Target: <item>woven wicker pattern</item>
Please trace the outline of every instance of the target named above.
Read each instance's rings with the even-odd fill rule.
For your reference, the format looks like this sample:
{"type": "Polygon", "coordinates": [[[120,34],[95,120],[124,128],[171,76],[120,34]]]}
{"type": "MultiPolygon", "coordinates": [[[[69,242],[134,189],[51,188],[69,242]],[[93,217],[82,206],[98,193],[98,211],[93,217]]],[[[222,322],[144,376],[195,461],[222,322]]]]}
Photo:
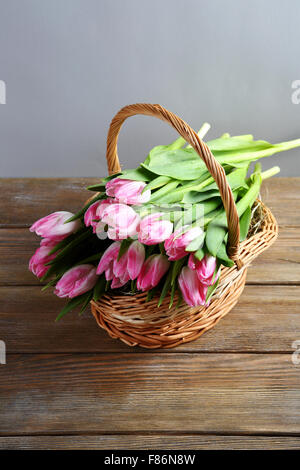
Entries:
{"type": "MultiPolygon", "coordinates": [[[[262,204],[264,215],[264,222],[260,232],[241,243],[241,250],[240,254],[244,265],[239,271],[236,266],[231,268],[223,267],[218,287],[214,294],[208,307],[197,307],[193,308],[183,305],[178,308],[173,307],[169,309],[170,297],[166,297],[160,308],[157,308],[158,297],[146,302],[147,294],[143,293],[135,295],[104,295],[99,302],[91,302],[92,312],[99,326],[105,329],[112,338],[119,338],[128,345],[133,346],[138,345],[147,348],[170,348],[197,338],[212,327],[233,308],[242,292],[245,284],[247,269],[255,257],[266,249],[276,240],[278,231],[276,220],[268,208],[262,204]]],[[[174,303],[176,306],[176,297],[174,303]]]]}
{"type": "Polygon", "coordinates": [[[147,303],[147,293],[131,294],[119,294],[109,293],[105,295],[97,302],[91,301],[91,310],[99,326],[106,330],[112,338],[118,338],[128,345],[149,348],[171,348],[186,342],[194,340],[210,329],[233,308],[242,292],[245,284],[247,270],[253,259],[270,246],[277,239],[278,229],[276,221],[270,210],[259,201],[262,212],[263,222],[259,232],[239,244],[239,219],[231,190],[227,182],[225,173],[221,165],[217,162],[205,143],[201,141],[196,133],[181,119],[159,105],[143,104],[134,104],[121,109],[111,122],[107,140],[107,159],[109,174],[120,171],[120,165],[117,154],[117,141],[121,126],[127,117],[137,114],[143,114],[157,117],[171,124],[186,141],[194,148],[205,163],[209,171],[214,178],[219,188],[227,216],[228,228],[228,243],[227,252],[236,264],[231,268],[222,267],[219,284],[208,307],[201,306],[192,308],[183,303],[176,309],[177,300],[175,296],[173,307],[169,309],[170,296],[166,296],[160,308],[157,307],[158,298],[154,298],[147,303]]]}

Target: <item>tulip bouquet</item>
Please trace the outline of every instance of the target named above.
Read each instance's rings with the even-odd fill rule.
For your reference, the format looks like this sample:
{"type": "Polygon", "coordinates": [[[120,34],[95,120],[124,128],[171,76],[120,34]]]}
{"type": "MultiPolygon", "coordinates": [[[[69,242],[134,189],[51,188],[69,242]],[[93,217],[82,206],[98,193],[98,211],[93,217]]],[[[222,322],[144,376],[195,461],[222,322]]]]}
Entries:
{"type": "MultiPolygon", "coordinates": [[[[117,290],[127,296],[138,291],[147,292],[149,300],[157,295],[159,307],[168,293],[172,307],[176,293],[177,305],[184,300],[189,306],[208,305],[218,283],[221,266],[233,266],[233,261],[226,255],[227,225],[226,216],[218,188],[198,154],[181,137],[169,145],[161,145],[152,149],[146,159],[138,168],[124,171],[100,180],[98,184],[87,188],[96,193],[77,214],[62,211],[53,213],[35,222],[29,230],[42,237],[40,246],[30,260],[29,269],[43,282],[48,282],[43,288],[54,287],[54,292],[58,297],[67,298],[68,302],[59,314],[58,319],[75,307],[81,306],[80,313],[85,310],[92,298],[96,301],[109,290],[117,290]]],[[[278,166],[263,172],[257,162],[251,175],[248,167],[254,161],[281,151],[300,146],[300,139],[273,145],[265,141],[255,141],[251,135],[232,136],[225,134],[219,138],[206,143],[215,157],[223,167],[233,194],[240,219],[240,240],[246,239],[251,222],[254,204],[259,193],[261,182],[279,171],[278,166]]],[[[205,123],[197,134],[202,138],[210,127],[205,123]]]]}

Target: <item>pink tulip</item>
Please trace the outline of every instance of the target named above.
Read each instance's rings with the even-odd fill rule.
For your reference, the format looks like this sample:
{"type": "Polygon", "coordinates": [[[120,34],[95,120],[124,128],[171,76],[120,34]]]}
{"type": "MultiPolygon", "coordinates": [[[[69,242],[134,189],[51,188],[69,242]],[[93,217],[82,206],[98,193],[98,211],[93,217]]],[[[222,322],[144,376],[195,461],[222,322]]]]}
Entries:
{"type": "Polygon", "coordinates": [[[137,278],[142,268],[144,262],[145,256],[145,249],[143,245],[138,241],[134,241],[129,247],[127,251],[121,257],[119,261],[115,260],[113,267],[113,272],[115,276],[120,278],[127,272],[130,279],[133,280],[137,278]]]}
{"type": "Polygon", "coordinates": [[[116,241],[109,246],[103,254],[98,265],[97,270],[97,275],[101,274],[105,271],[105,277],[107,281],[111,280],[111,288],[117,288],[121,287],[127,283],[130,279],[128,271],[126,269],[118,271],[118,276],[115,275],[114,270],[114,266],[116,265],[119,252],[121,244],[120,242],[116,241]]]}
{"type": "Polygon", "coordinates": [[[121,240],[125,239],[129,237],[134,237],[140,220],[139,216],[131,207],[124,204],[114,203],[116,204],[108,204],[104,209],[101,216],[101,222],[108,225],[108,229],[107,233],[109,238],[113,240],[121,240]]]}
{"type": "Polygon", "coordinates": [[[104,210],[110,205],[116,203],[116,200],[111,198],[107,198],[102,200],[101,200],[96,211],[96,219],[97,217],[99,221],[100,220],[102,216],[104,210]]]}
{"type": "Polygon", "coordinates": [[[105,276],[107,280],[112,280],[111,288],[117,288],[123,286],[131,279],[136,279],[141,270],[145,256],[145,251],[144,246],[137,241],[134,241],[118,261],[118,257],[121,244],[117,242],[112,243],[103,254],[97,269],[97,274],[101,274],[105,271],[105,276]]]}
{"type": "Polygon", "coordinates": [[[183,267],[180,274],[178,278],[178,282],[184,299],[187,304],[193,307],[201,305],[205,305],[207,291],[207,287],[199,281],[196,271],[192,270],[188,267],[183,267]]]}
{"type": "Polygon", "coordinates": [[[192,227],[188,230],[184,230],[189,226],[185,226],[175,231],[165,242],[164,246],[169,259],[171,261],[179,260],[188,254],[186,251],[187,246],[195,239],[203,233],[202,229],[199,227],[192,227]]]}
{"type": "Polygon", "coordinates": [[[169,260],[168,262],[167,257],[161,254],[155,254],[157,255],[152,255],[148,258],[146,260],[143,265],[140,273],[137,279],[137,289],[142,291],[146,291],[151,289],[156,286],[164,275],[168,270],[170,265],[169,260]]]}
{"type": "Polygon", "coordinates": [[[146,190],[142,195],[142,192],[146,185],[144,182],[128,180],[126,179],[114,178],[106,184],[106,191],[107,195],[115,198],[119,202],[127,204],[133,204],[137,205],[145,203],[149,201],[151,194],[151,190],[146,190]]]}
{"type": "Polygon", "coordinates": [[[113,265],[115,260],[117,260],[121,244],[121,243],[117,241],[113,243],[106,249],[101,258],[97,268],[97,274],[99,275],[105,272],[105,275],[107,280],[111,280],[113,277],[113,265]]]}
{"type": "Polygon", "coordinates": [[[138,240],[142,243],[148,245],[152,245],[160,243],[164,241],[169,238],[171,234],[173,229],[173,225],[170,221],[166,220],[161,220],[161,217],[165,214],[161,213],[156,213],[144,217],[140,223],[139,228],[138,240]]]}
{"type": "Polygon", "coordinates": [[[59,211],[49,214],[49,215],[38,220],[30,227],[30,231],[35,233],[40,236],[52,239],[61,240],[74,232],[79,228],[81,223],[79,219],[68,223],[65,223],[68,219],[72,217],[74,214],[64,211],[59,211]]]}
{"type": "Polygon", "coordinates": [[[54,259],[57,253],[50,255],[49,254],[52,249],[58,243],[55,241],[47,239],[43,239],[41,242],[41,246],[37,249],[31,258],[29,262],[29,270],[35,275],[39,278],[42,278],[46,273],[49,270],[50,266],[46,266],[44,265],[54,259]]]}
{"type": "Polygon", "coordinates": [[[86,227],[91,226],[93,227],[93,231],[95,234],[97,224],[100,219],[100,217],[101,216],[97,215],[97,210],[101,203],[100,201],[97,201],[92,204],[91,204],[87,210],[84,215],[84,223],[86,227]]]}
{"type": "Polygon", "coordinates": [[[76,266],[67,271],[57,283],[54,292],[58,297],[64,298],[66,297],[73,298],[80,295],[85,293],[90,290],[94,287],[97,281],[98,277],[96,273],[96,269],[93,265],[89,264],[84,264],[82,265],[76,266]]]}
{"type": "Polygon", "coordinates": [[[190,269],[195,270],[199,280],[202,284],[209,286],[215,283],[218,279],[220,272],[220,268],[219,270],[214,277],[214,275],[216,268],[216,258],[210,255],[206,254],[201,261],[197,260],[192,253],[189,258],[188,265],[190,269]]]}

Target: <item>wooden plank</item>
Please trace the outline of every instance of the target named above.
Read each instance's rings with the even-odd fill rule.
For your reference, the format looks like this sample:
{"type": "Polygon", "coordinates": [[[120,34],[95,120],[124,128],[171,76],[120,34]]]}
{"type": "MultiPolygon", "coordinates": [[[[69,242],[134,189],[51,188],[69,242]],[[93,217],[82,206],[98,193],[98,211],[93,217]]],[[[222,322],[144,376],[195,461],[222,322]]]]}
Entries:
{"type": "MultiPolygon", "coordinates": [[[[0,288],[0,338],[6,342],[8,353],[12,353],[95,352],[135,352],[140,351],[147,353],[152,351],[142,349],[130,348],[118,340],[111,339],[104,330],[98,327],[89,311],[79,317],[74,311],[66,315],[58,324],[54,321],[64,302],[48,291],[42,293],[39,287],[34,287],[0,288]]],[[[300,338],[300,317],[299,312],[300,292],[298,287],[262,286],[246,286],[238,304],[220,323],[197,340],[167,351],[172,354],[177,351],[208,352],[238,352],[242,351],[253,352],[293,352],[292,343],[300,338]]]]}
{"type": "MultiPolygon", "coordinates": [[[[256,283],[263,284],[300,284],[300,226],[298,227],[281,227],[278,239],[271,247],[256,259],[248,270],[247,283],[250,284],[256,283]]],[[[39,238],[33,234],[29,232],[27,228],[3,229],[0,229],[0,285],[38,285],[40,284],[36,277],[28,270],[28,263],[30,258],[39,244],[39,238]]]]}
{"type": "Polygon", "coordinates": [[[95,355],[13,355],[8,357],[7,364],[0,369],[1,404],[0,435],[45,434],[107,434],[135,432],[167,432],[221,434],[300,434],[300,380],[299,367],[293,365],[290,354],[158,354],[120,354],[95,355]]]}
{"type": "Polygon", "coordinates": [[[267,250],[255,259],[252,265],[249,267],[247,277],[247,284],[251,284],[255,283],[262,284],[300,284],[300,227],[286,227],[284,226],[279,228],[279,233],[278,238],[274,244],[267,250]]]}
{"type": "Polygon", "coordinates": [[[76,436],[29,436],[7,437],[0,437],[0,450],[7,450],[90,450],[149,450],[153,449],[158,450],[267,450],[300,450],[300,437],[284,436],[269,437],[263,436],[229,436],[207,435],[193,435],[189,436],[183,435],[170,436],[163,434],[161,435],[128,435],[76,436]]]}
{"type": "Polygon", "coordinates": [[[279,225],[300,225],[300,178],[289,178],[275,178],[265,181],[262,186],[261,193],[261,197],[267,206],[271,209],[275,216],[279,225]]]}
{"type": "MultiPolygon", "coordinates": [[[[97,183],[99,178],[31,178],[19,179],[8,178],[0,180],[0,189],[1,193],[0,208],[1,219],[0,226],[27,226],[33,223],[37,219],[54,211],[61,210],[68,210],[75,213],[88,197],[91,193],[84,189],[87,185],[97,183]]],[[[300,225],[300,178],[274,178],[263,183],[262,192],[262,198],[267,205],[272,209],[280,225],[300,225]]]]}
{"type": "Polygon", "coordinates": [[[1,193],[0,208],[1,219],[0,226],[29,226],[36,220],[52,212],[60,210],[66,210],[72,212],[77,212],[84,203],[93,193],[84,189],[90,184],[96,184],[100,178],[9,178],[0,180],[0,189],[1,193]]]}

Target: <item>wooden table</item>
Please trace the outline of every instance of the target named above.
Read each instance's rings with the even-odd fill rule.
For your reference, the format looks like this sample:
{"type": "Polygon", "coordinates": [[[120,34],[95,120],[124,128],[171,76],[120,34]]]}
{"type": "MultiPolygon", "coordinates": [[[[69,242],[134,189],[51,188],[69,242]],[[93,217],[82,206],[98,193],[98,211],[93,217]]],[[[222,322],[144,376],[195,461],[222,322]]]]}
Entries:
{"type": "Polygon", "coordinates": [[[55,210],[76,211],[87,197],[84,187],[95,183],[97,179],[6,179],[1,181],[0,218],[0,340],[6,341],[7,363],[0,366],[0,448],[26,448],[171,449],[300,448],[300,366],[292,363],[293,342],[300,339],[300,178],[277,178],[263,184],[263,199],[278,218],[280,233],[278,241],[254,263],[248,272],[247,285],[237,306],[213,329],[198,340],[172,350],[152,351],[128,347],[119,341],[110,339],[97,325],[89,312],[80,318],[74,311],[58,324],[53,321],[64,302],[49,291],[43,293],[37,280],[28,270],[28,261],[39,240],[27,230],[33,221],[55,210]]]}

